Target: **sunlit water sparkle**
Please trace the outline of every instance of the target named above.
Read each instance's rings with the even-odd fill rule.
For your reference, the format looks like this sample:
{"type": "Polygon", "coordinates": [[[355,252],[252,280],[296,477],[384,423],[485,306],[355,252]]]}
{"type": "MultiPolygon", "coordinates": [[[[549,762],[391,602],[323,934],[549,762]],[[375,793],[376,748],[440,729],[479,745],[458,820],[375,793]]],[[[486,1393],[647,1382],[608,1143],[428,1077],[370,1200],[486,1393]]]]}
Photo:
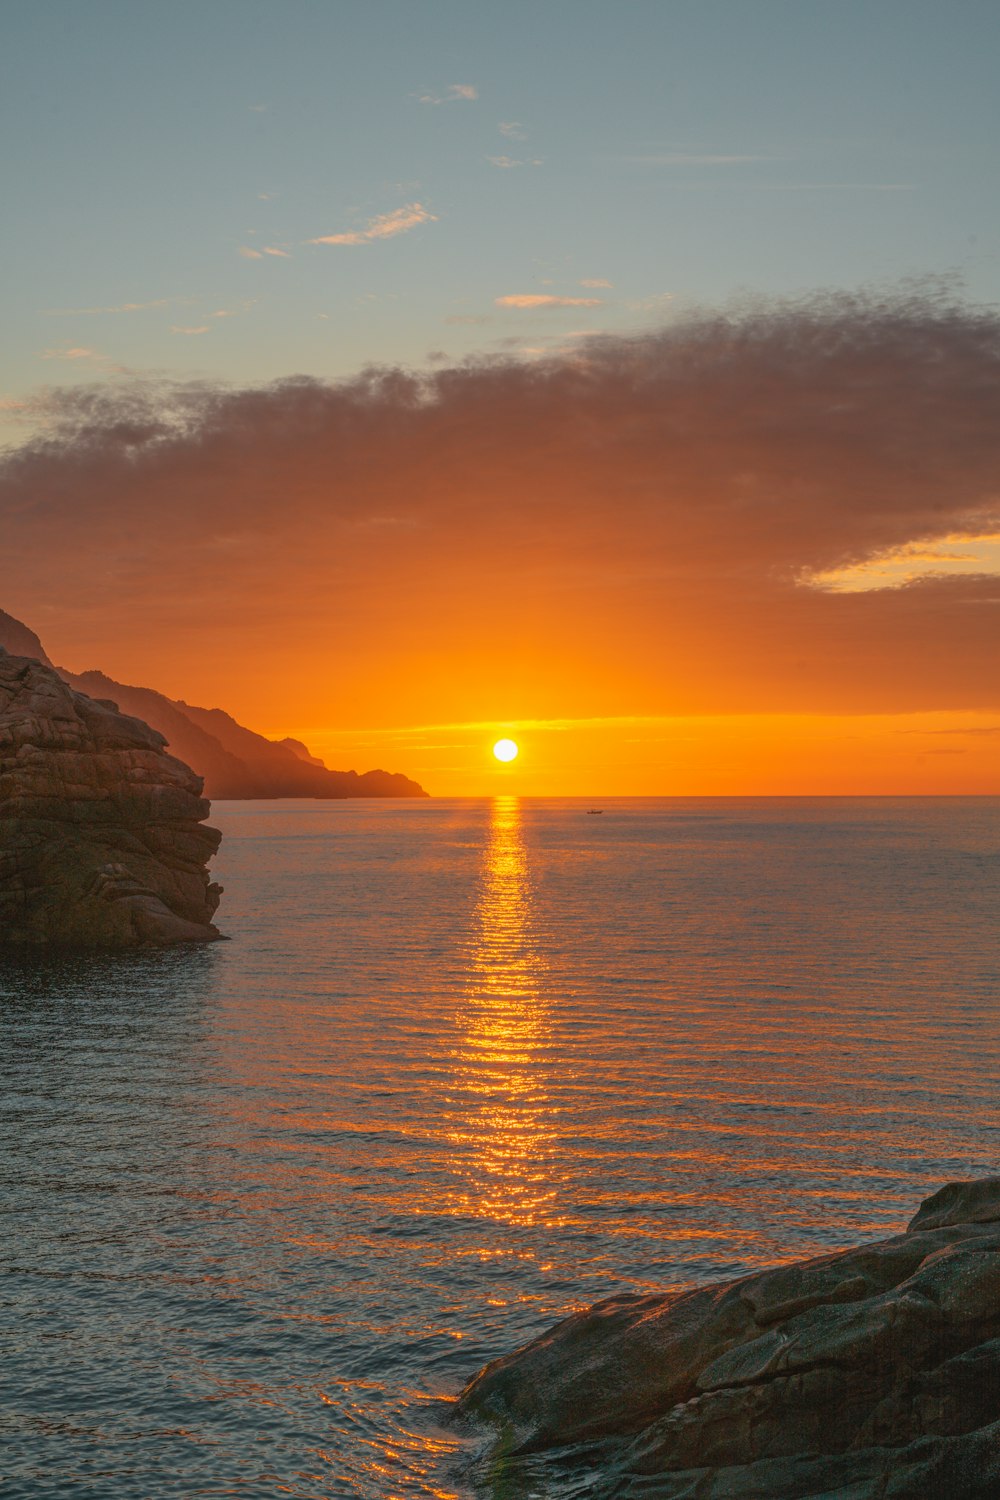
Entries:
{"type": "MultiPolygon", "coordinates": [[[[683,1285],[896,1230],[926,1191],[952,1178],[998,1171],[1000,800],[608,801],[598,819],[579,801],[450,802],[216,804],[227,945],[158,955],[0,964],[3,1067],[2,1485],[5,1497],[366,1497],[395,1500],[512,1494],[440,1416],[466,1376],[571,1309],[613,1292],[683,1285]]],[[[564,1494],[541,1464],[531,1495],[564,1494]]]]}

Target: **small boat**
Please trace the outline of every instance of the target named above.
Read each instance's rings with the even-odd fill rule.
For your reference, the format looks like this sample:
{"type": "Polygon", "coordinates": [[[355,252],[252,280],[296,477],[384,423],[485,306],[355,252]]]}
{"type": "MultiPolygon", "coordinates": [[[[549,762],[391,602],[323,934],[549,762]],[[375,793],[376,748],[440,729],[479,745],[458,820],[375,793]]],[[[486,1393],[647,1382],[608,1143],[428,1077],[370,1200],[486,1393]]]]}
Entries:
{"type": "Polygon", "coordinates": [[[603,813],[603,809],[595,808],[591,808],[587,810],[587,815],[599,815],[603,813]]]}

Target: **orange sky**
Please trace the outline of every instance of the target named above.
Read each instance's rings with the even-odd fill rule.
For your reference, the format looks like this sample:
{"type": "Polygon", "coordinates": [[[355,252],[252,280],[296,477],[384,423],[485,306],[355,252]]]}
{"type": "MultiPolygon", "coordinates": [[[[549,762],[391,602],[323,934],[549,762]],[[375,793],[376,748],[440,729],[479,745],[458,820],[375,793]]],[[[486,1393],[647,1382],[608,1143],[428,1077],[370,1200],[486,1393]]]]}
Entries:
{"type": "Polygon", "coordinates": [[[699,317],[643,338],[589,340],[586,356],[476,363],[423,378],[381,371],[335,386],[297,379],[258,392],[148,386],[50,395],[42,434],[0,466],[6,562],[1,606],[37,630],[54,660],[227,710],[263,733],[300,735],[333,765],[405,770],[438,794],[509,790],[542,793],[1000,792],[1000,577],[987,538],[1000,532],[1000,417],[996,377],[1000,323],[988,315],[913,296],[883,300],[841,297],[699,317]],[[504,729],[524,747],[515,771],[500,772],[487,750],[504,729]],[[894,548],[911,561],[882,588],[894,548]]]}
{"type": "Polygon", "coordinates": [[[303,730],[305,737],[332,766],[354,757],[359,763],[402,764],[425,786],[454,795],[503,794],[580,796],[595,799],[605,795],[679,796],[933,794],[1000,793],[1000,715],[942,713],[902,715],[729,715],[642,719],[566,720],[424,726],[378,732],[303,730]],[[517,762],[506,766],[495,761],[490,748],[500,734],[513,736],[520,747],[517,762]]]}

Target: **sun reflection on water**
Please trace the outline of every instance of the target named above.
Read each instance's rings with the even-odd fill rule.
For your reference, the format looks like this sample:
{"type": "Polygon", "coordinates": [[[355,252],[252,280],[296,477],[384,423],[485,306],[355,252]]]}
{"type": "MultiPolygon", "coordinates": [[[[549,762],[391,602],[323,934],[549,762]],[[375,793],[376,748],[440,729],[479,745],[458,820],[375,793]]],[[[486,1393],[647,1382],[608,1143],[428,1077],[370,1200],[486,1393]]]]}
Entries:
{"type": "Polygon", "coordinates": [[[484,853],[479,897],[474,915],[468,999],[464,1015],[465,1030],[453,1057],[457,1107],[449,1137],[466,1174],[452,1207],[520,1226],[552,1221],[556,1191],[549,1166],[554,1129],[544,1064],[551,1031],[543,984],[545,966],[535,934],[532,882],[523,836],[521,806],[516,796],[500,796],[492,804],[489,840],[484,853]]]}

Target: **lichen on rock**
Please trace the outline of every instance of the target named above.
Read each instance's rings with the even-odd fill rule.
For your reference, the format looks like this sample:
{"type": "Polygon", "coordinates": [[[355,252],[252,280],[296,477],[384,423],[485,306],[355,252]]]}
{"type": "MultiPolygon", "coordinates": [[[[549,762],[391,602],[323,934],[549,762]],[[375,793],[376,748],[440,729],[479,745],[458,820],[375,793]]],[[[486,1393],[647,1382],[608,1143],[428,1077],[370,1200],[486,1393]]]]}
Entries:
{"type": "Polygon", "coordinates": [[[183,763],[166,753],[164,737],[140,720],[121,714],[113,702],[93,699],[70,688],[51,667],[36,659],[13,656],[0,649],[0,946],[23,948],[45,944],[110,949],[210,941],[221,935],[212,922],[222,889],[209,880],[206,865],[219,846],[222,834],[204,824],[210,804],[201,797],[202,780],[183,763]]]}
{"type": "Polygon", "coordinates": [[[565,1320],[523,1348],[486,1366],[462,1391],[453,1415],[503,1434],[505,1477],[516,1486],[519,1468],[532,1469],[550,1452],[561,1476],[585,1475],[592,1500],[865,1500],[987,1500],[1000,1494],[1000,1178],[950,1184],[925,1202],[903,1235],[684,1293],[611,1298],[565,1320]]]}

